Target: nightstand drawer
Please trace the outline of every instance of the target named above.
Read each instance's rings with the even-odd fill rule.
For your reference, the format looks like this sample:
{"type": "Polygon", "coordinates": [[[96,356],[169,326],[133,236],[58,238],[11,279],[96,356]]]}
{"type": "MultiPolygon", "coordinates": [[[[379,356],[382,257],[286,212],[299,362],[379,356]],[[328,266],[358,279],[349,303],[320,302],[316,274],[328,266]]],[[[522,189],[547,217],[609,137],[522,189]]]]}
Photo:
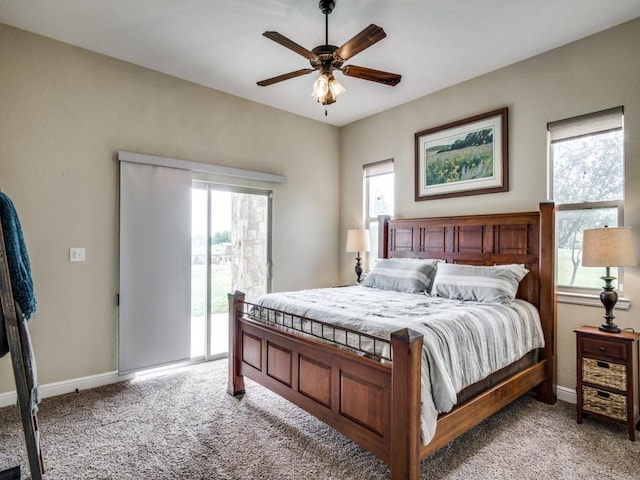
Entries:
{"type": "Polygon", "coordinates": [[[623,421],[627,421],[627,398],[626,396],[600,390],[595,389],[587,386],[583,386],[583,401],[582,410],[602,415],[623,421]]]}
{"type": "Polygon", "coordinates": [[[627,369],[626,365],[622,365],[610,362],[588,358],[583,358],[582,365],[583,381],[600,385],[606,387],[626,391],[627,389],[627,369]]]}
{"type": "Polygon", "coordinates": [[[609,341],[604,339],[585,337],[582,339],[582,353],[598,357],[606,356],[608,358],[621,361],[626,362],[628,355],[627,347],[628,343],[624,342],[609,341]]]}

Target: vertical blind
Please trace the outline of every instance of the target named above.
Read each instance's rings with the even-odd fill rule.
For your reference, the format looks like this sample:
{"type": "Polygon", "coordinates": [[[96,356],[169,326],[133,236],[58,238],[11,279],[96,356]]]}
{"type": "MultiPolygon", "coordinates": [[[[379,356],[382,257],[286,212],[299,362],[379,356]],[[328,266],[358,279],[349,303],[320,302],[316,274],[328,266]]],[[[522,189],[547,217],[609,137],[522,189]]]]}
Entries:
{"type": "Polygon", "coordinates": [[[119,372],[126,373],[190,359],[191,304],[190,293],[191,269],[191,194],[192,176],[191,171],[120,161],[120,271],[119,304],[119,372]]]}

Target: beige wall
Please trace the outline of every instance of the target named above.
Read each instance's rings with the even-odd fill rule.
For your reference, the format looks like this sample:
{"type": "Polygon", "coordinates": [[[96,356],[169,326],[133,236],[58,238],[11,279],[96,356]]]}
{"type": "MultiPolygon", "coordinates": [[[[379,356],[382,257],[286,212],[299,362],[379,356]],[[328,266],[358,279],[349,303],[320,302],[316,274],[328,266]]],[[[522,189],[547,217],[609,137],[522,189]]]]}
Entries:
{"type": "MultiPolygon", "coordinates": [[[[636,250],[640,255],[640,59],[640,19],[613,29],[416,100],[391,110],[341,128],[341,239],[346,236],[346,229],[359,225],[362,193],[361,186],[362,164],[394,157],[396,173],[396,216],[403,217],[503,212],[537,209],[539,202],[547,199],[547,151],[546,128],[547,122],[620,105],[625,107],[626,199],[625,223],[634,227],[636,250]],[[418,202],[414,202],[414,132],[498,108],[503,106],[509,107],[510,192],[505,193],[418,202]]],[[[585,324],[598,325],[604,309],[560,304],[559,308],[558,337],[558,384],[575,390],[575,350],[573,328],[585,324]]],[[[640,319],[637,313],[640,300],[640,281],[638,268],[625,269],[626,294],[632,301],[630,310],[616,313],[618,324],[640,331],[640,319]]],[[[346,280],[352,278],[353,260],[348,254],[341,253],[341,279],[346,280]]]]}
{"type": "MultiPolygon", "coordinates": [[[[13,199],[20,216],[30,256],[39,308],[30,323],[37,359],[40,384],[45,384],[113,371],[118,367],[116,355],[118,266],[118,149],[285,175],[288,179],[287,185],[245,184],[274,190],[273,209],[273,287],[278,290],[331,285],[338,279],[338,215],[339,129],[322,124],[0,24],[0,188],[13,199]],[[86,263],[69,263],[69,247],[86,247],[86,263]]],[[[0,393],[15,390],[8,356],[0,361],[0,393]]]]}
{"type": "MultiPolygon", "coordinates": [[[[546,198],[546,122],[619,105],[625,106],[626,190],[626,224],[635,228],[637,250],[640,254],[640,73],[640,19],[611,30],[414,101],[394,109],[338,129],[8,27],[0,25],[0,188],[12,197],[18,209],[27,240],[38,297],[38,310],[30,325],[38,357],[41,385],[115,370],[117,311],[113,301],[117,290],[117,150],[127,150],[287,175],[287,185],[252,185],[274,190],[274,289],[283,290],[334,284],[339,276],[343,282],[353,281],[353,257],[342,252],[347,229],[360,224],[362,201],[361,179],[363,163],[395,158],[397,216],[402,217],[531,210],[546,198]],[[510,192],[446,200],[413,202],[414,132],[503,106],[509,106],[510,192]],[[88,250],[86,263],[68,263],[68,248],[82,245],[88,250]],[[322,152],[311,147],[310,136],[326,147],[322,152]]],[[[558,326],[559,384],[572,390],[575,386],[573,329],[579,325],[600,323],[602,312],[600,308],[560,305],[558,326]]],[[[632,300],[631,310],[617,312],[618,324],[640,330],[636,302],[640,297],[640,272],[635,268],[626,271],[626,294],[632,300]]],[[[9,359],[0,360],[0,393],[14,389],[9,359]]]]}

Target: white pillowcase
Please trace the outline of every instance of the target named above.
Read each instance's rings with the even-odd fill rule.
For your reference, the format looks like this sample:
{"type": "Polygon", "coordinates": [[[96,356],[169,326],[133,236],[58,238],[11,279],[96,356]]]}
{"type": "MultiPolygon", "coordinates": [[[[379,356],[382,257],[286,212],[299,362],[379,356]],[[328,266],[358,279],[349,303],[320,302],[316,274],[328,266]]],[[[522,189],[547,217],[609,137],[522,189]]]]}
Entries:
{"type": "Polygon", "coordinates": [[[422,292],[429,293],[436,271],[436,265],[442,260],[430,259],[391,258],[389,259],[381,259],[376,263],[371,271],[367,275],[362,283],[365,286],[387,290],[392,290],[411,293],[422,292]]]}
{"type": "Polygon", "coordinates": [[[516,265],[476,266],[456,264],[442,263],[438,266],[432,289],[432,295],[454,299],[488,303],[511,303],[515,298],[520,282],[529,271],[522,265],[516,265]]]}

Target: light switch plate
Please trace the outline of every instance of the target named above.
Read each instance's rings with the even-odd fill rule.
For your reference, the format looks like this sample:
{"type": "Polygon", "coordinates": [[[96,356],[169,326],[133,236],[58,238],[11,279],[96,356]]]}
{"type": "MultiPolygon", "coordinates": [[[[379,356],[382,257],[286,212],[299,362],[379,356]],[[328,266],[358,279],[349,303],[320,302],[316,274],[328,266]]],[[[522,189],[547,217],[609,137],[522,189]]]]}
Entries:
{"type": "Polygon", "coordinates": [[[81,247],[72,247],[69,254],[70,262],[84,262],[85,260],[85,248],[81,247]]]}

